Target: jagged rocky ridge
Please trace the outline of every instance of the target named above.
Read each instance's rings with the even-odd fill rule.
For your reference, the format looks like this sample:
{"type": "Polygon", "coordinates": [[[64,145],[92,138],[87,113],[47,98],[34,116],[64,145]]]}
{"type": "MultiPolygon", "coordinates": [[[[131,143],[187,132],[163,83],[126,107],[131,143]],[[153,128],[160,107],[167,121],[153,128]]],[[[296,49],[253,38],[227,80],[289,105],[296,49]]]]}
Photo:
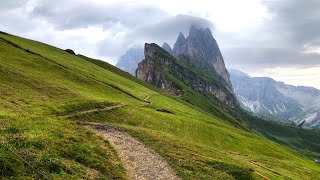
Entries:
{"type": "Polygon", "coordinates": [[[252,77],[238,70],[230,70],[231,80],[234,90],[235,95],[243,107],[252,112],[257,114],[270,115],[281,118],[282,121],[293,122],[298,125],[304,122],[304,126],[315,128],[320,128],[320,90],[310,87],[286,85],[282,82],[278,82],[268,77],[252,77]]]}
{"type": "Polygon", "coordinates": [[[209,28],[196,28],[195,26],[191,26],[189,35],[186,39],[182,32],[180,33],[174,46],[173,51],[174,56],[180,59],[191,59],[191,62],[189,62],[191,65],[218,79],[225,82],[227,87],[231,90],[232,86],[230,80],[230,76],[225,66],[224,60],[218,45],[211,32],[209,28]]]}
{"type": "Polygon", "coordinates": [[[212,79],[205,78],[200,76],[195,72],[191,70],[180,64],[178,59],[171,55],[156,44],[152,43],[153,44],[145,44],[145,59],[141,62],[140,62],[136,71],[136,77],[143,80],[168,92],[172,95],[179,96],[185,94],[183,85],[189,87],[196,92],[203,94],[209,93],[213,95],[220,101],[227,104],[232,107],[236,104],[236,102],[233,97],[233,94],[225,87],[219,83],[212,79]]]}
{"type": "MultiPolygon", "coordinates": [[[[169,44],[165,42],[162,46],[162,48],[172,55],[181,60],[183,60],[183,64],[184,64],[194,69],[199,70],[221,82],[232,92],[232,86],[230,80],[230,75],[225,67],[224,60],[217,43],[212,34],[209,28],[196,28],[195,26],[191,26],[189,35],[186,39],[182,32],[180,32],[176,41],[172,49],[169,44]]],[[[121,69],[130,73],[134,75],[139,63],[144,58],[143,53],[143,48],[130,48],[125,54],[120,57],[118,62],[116,66],[121,69]]]]}

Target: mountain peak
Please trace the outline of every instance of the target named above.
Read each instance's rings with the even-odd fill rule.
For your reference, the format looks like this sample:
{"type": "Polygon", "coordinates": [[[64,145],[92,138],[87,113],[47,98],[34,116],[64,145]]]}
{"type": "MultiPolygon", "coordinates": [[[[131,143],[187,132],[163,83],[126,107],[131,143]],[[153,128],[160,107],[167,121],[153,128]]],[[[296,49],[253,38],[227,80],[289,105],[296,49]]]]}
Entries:
{"type": "Polygon", "coordinates": [[[212,39],[214,39],[212,35],[212,34],[211,30],[208,27],[206,28],[197,27],[193,25],[190,28],[189,32],[189,36],[202,36],[212,39]]]}
{"type": "Polygon", "coordinates": [[[185,49],[186,39],[183,33],[181,32],[180,32],[175,44],[174,43],[173,52],[174,56],[176,56],[176,57],[182,54],[185,54],[186,48],[185,49]]]}
{"type": "Polygon", "coordinates": [[[197,26],[191,25],[189,32],[189,35],[198,31],[200,28],[195,27],[197,26]]]}
{"type": "Polygon", "coordinates": [[[162,46],[163,47],[167,47],[171,48],[169,44],[166,42],[164,42],[162,46]]]}
{"type": "Polygon", "coordinates": [[[155,56],[153,55],[155,55],[157,51],[156,52],[157,48],[157,45],[154,43],[145,43],[144,53],[145,55],[145,59],[151,58],[155,56]]]}
{"type": "Polygon", "coordinates": [[[184,41],[186,39],[183,33],[181,31],[178,36],[177,42],[179,40],[183,40],[184,41]]]}
{"type": "Polygon", "coordinates": [[[221,80],[225,82],[229,89],[232,90],[232,86],[230,80],[230,76],[225,66],[224,60],[218,45],[211,32],[210,28],[203,28],[192,25],[190,29],[188,37],[185,39],[182,33],[180,33],[176,43],[175,44],[173,50],[173,54],[177,57],[187,57],[191,59],[191,63],[196,67],[211,75],[216,77],[221,80]]]}
{"type": "Polygon", "coordinates": [[[186,41],[186,39],[183,33],[181,32],[180,32],[175,45],[177,44],[178,45],[184,45],[186,41]]]}
{"type": "Polygon", "coordinates": [[[232,74],[234,76],[243,78],[242,77],[252,78],[251,77],[251,76],[239,70],[235,69],[228,69],[228,71],[230,74],[231,75],[232,74]]]}
{"type": "Polygon", "coordinates": [[[165,42],[164,42],[162,46],[162,48],[172,55],[173,55],[173,51],[169,44],[165,42]]]}

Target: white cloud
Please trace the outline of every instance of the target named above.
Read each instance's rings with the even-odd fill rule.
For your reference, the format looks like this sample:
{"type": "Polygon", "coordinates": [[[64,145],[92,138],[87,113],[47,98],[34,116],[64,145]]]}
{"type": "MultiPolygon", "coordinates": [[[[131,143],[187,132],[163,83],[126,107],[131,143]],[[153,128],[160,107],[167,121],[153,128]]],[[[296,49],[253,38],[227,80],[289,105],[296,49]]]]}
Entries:
{"type": "Polygon", "coordinates": [[[269,14],[267,8],[263,5],[261,0],[247,0],[243,1],[233,0],[213,0],[209,1],[205,0],[190,0],[186,1],[158,0],[141,0],[137,2],[148,4],[158,7],[162,10],[167,12],[172,15],[185,14],[205,18],[213,22],[220,31],[229,32],[236,32],[243,31],[247,30],[256,25],[262,22],[265,18],[269,18],[269,14]]]}

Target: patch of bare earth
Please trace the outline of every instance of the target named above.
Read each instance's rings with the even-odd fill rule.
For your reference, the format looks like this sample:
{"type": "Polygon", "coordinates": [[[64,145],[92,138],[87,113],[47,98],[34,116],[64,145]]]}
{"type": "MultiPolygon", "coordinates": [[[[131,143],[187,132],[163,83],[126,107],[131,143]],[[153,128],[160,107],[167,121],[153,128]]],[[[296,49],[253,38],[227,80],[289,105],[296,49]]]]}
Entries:
{"type": "Polygon", "coordinates": [[[164,159],[128,134],[118,129],[108,125],[94,123],[78,122],[82,125],[89,126],[95,133],[108,140],[117,151],[125,167],[130,179],[137,180],[175,180],[180,179],[167,163],[164,159]]]}

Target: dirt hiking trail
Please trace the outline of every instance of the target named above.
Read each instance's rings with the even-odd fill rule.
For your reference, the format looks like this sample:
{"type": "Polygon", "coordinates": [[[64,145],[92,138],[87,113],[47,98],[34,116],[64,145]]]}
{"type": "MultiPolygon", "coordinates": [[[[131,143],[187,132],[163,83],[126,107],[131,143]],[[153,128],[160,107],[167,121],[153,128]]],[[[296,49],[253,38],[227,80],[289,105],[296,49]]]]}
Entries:
{"type": "Polygon", "coordinates": [[[82,122],[78,122],[78,124],[86,126],[93,130],[97,134],[110,142],[113,147],[115,148],[118,153],[121,160],[124,165],[130,179],[137,180],[180,180],[180,179],[167,163],[164,159],[141,143],[135,139],[127,133],[109,125],[94,123],[82,122]]]}

